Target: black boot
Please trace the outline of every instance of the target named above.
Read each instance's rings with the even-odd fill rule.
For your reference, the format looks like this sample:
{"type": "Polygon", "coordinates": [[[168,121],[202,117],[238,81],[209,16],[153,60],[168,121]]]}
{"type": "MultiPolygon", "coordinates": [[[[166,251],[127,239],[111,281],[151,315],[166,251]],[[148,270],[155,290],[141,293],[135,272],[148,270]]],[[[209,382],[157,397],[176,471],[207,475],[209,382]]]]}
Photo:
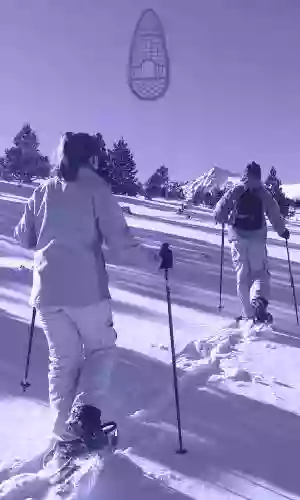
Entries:
{"type": "Polygon", "coordinates": [[[254,321],[256,322],[263,323],[267,323],[269,324],[273,322],[273,318],[271,314],[267,311],[268,303],[268,301],[262,297],[258,297],[254,299],[253,299],[252,303],[254,311],[254,321]]]}
{"type": "Polygon", "coordinates": [[[101,411],[94,406],[80,403],[75,405],[74,405],[67,423],[69,430],[76,436],[83,441],[89,451],[94,451],[101,450],[106,447],[115,448],[117,444],[117,427],[114,422],[102,424],[101,419],[101,411]]]}

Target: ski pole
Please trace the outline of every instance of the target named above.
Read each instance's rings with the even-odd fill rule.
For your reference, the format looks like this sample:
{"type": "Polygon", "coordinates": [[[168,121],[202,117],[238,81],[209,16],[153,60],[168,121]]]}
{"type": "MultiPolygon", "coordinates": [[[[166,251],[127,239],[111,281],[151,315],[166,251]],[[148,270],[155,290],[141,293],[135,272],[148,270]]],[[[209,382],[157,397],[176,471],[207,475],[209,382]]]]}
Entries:
{"type": "Polygon", "coordinates": [[[169,277],[168,272],[173,266],[173,256],[172,252],[167,243],[163,243],[160,253],[160,257],[162,258],[162,262],[160,268],[164,270],[165,275],[166,291],[170,335],[171,348],[172,356],[173,380],[175,400],[176,410],[177,423],[178,435],[179,447],[176,453],[181,454],[185,454],[187,451],[183,446],[182,430],[181,419],[180,404],[177,373],[176,360],[175,346],[173,324],[172,316],[171,299],[171,295],[169,283],[169,277]]]}
{"type": "Polygon", "coordinates": [[[224,253],[225,233],[225,225],[223,222],[222,226],[221,241],[221,247],[220,266],[220,274],[219,293],[219,304],[218,308],[219,312],[223,309],[222,300],[223,279],[224,257],[224,253]]]}
{"type": "Polygon", "coordinates": [[[21,382],[21,387],[23,388],[23,392],[25,392],[31,385],[28,380],[29,369],[31,356],[32,346],[34,331],[36,315],[36,309],[37,308],[33,307],[31,324],[30,326],[29,335],[29,339],[27,356],[25,370],[24,378],[21,382]]]}
{"type": "Polygon", "coordinates": [[[293,275],[291,265],[290,255],[288,241],[287,239],[285,240],[286,242],[287,256],[289,269],[290,279],[290,283],[292,288],[295,311],[297,324],[299,325],[299,320],[297,302],[296,293],[293,275]]]}

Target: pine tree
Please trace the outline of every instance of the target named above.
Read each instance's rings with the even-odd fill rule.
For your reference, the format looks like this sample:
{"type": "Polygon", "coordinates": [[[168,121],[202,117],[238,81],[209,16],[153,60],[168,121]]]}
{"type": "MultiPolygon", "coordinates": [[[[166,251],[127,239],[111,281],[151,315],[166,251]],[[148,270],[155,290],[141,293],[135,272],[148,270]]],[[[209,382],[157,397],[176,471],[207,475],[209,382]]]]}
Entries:
{"type": "Polygon", "coordinates": [[[98,166],[96,170],[99,175],[103,178],[111,185],[113,181],[113,165],[110,156],[109,151],[108,151],[104,140],[102,134],[96,132],[95,137],[98,143],[99,150],[98,157],[98,166]]]}
{"type": "Polygon", "coordinates": [[[168,184],[168,198],[173,199],[184,199],[184,196],[182,187],[180,183],[176,181],[169,181],[168,184]]]}
{"type": "Polygon", "coordinates": [[[283,217],[287,217],[289,214],[289,210],[291,203],[291,199],[287,198],[282,189],[282,185],[281,181],[278,177],[275,167],[272,167],[268,176],[265,182],[266,187],[273,197],[277,202],[280,208],[281,213],[283,217]]]}
{"type": "Polygon", "coordinates": [[[4,172],[12,177],[21,181],[31,182],[33,178],[45,178],[49,176],[50,170],[50,163],[47,156],[42,156],[39,150],[39,144],[36,133],[34,132],[29,124],[25,124],[13,140],[14,145],[10,148],[5,150],[5,154],[3,160],[4,172]]]}
{"type": "Polygon", "coordinates": [[[168,168],[163,165],[161,165],[147,181],[145,185],[145,190],[147,198],[158,197],[166,197],[168,192],[169,178],[168,168]]]}
{"type": "Polygon", "coordinates": [[[4,157],[0,157],[0,178],[5,178],[5,159],[4,157]]]}
{"type": "Polygon", "coordinates": [[[135,161],[127,143],[122,137],[119,141],[115,142],[112,150],[108,151],[112,165],[112,189],[114,193],[121,194],[126,194],[130,196],[136,196],[140,189],[139,182],[137,176],[137,169],[135,161]]]}

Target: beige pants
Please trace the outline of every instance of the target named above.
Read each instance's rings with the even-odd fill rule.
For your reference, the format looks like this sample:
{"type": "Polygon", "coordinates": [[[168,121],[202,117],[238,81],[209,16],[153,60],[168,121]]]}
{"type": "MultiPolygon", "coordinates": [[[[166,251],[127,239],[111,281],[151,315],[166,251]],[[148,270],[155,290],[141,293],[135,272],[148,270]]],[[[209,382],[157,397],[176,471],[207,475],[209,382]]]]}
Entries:
{"type": "Polygon", "coordinates": [[[39,311],[43,328],[46,336],[49,348],[49,398],[54,420],[53,434],[60,439],[73,439],[67,430],[65,423],[72,407],[74,400],[95,406],[101,409],[104,397],[107,392],[114,361],[115,353],[116,332],[113,327],[112,314],[109,299],[97,304],[81,308],[68,307],[54,308],[41,308],[39,311]]]}
{"type": "Polygon", "coordinates": [[[253,316],[253,309],[251,303],[252,300],[258,297],[262,297],[269,301],[270,291],[270,275],[268,267],[268,259],[266,243],[265,239],[243,239],[241,238],[237,241],[231,241],[231,250],[233,263],[237,276],[237,293],[243,308],[243,315],[249,318],[253,316]]]}

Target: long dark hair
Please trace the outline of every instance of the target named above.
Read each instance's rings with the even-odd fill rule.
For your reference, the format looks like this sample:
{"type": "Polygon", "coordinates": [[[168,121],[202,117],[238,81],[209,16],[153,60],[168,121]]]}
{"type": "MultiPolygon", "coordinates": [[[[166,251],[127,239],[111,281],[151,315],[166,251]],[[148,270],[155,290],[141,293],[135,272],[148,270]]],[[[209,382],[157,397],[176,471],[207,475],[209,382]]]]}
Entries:
{"type": "Polygon", "coordinates": [[[59,159],[56,171],[58,176],[68,182],[73,182],[77,180],[78,174],[80,167],[89,163],[92,157],[98,156],[98,146],[96,138],[86,133],[78,133],[66,132],[62,138],[59,148],[59,159]]]}

